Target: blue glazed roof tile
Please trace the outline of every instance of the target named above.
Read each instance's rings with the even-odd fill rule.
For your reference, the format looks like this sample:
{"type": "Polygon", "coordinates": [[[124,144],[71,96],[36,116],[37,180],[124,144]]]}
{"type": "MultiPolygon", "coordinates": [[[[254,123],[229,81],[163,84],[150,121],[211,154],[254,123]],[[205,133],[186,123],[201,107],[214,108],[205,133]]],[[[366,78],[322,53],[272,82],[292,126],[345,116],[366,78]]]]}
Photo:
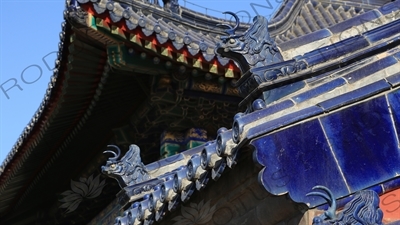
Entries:
{"type": "Polygon", "coordinates": [[[286,100],[272,105],[270,105],[264,109],[258,110],[250,114],[247,114],[242,116],[238,116],[234,118],[233,126],[237,128],[241,134],[243,132],[244,126],[248,124],[261,118],[263,118],[278,112],[292,107],[296,104],[291,100],[286,100]]]}
{"type": "Polygon", "coordinates": [[[342,176],[340,169],[319,121],[316,119],[293,126],[289,129],[285,129],[272,134],[261,137],[251,141],[251,145],[255,147],[255,158],[261,165],[265,166],[260,172],[259,176],[262,184],[267,191],[275,195],[280,195],[288,193],[293,200],[299,202],[307,202],[312,207],[323,203],[322,199],[311,197],[304,195],[314,186],[321,183],[331,188],[334,193],[339,196],[345,196],[350,193],[346,181],[342,176]],[[290,141],[287,140],[290,136],[290,141]]]}
{"type": "Polygon", "coordinates": [[[252,139],[257,137],[262,134],[264,134],[277,129],[284,126],[297,122],[303,119],[307,118],[323,113],[323,110],[319,107],[315,106],[311,106],[306,108],[305,108],[294,112],[266,122],[250,128],[247,133],[246,136],[248,139],[252,139]]]}
{"type": "Polygon", "coordinates": [[[360,80],[377,72],[395,64],[398,63],[398,62],[395,57],[391,56],[384,58],[376,61],[365,66],[352,72],[347,75],[343,76],[350,84],[354,83],[360,80]]]}
{"type": "Polygon", "coordinates": [[[300,103],[307,100],[311,99],[317,96],[321,95],[334,89],[338,87],[342,86],[346,84],[346,80],[342,78],[338,78],[323,84],[317,87],[310,90],[304,92],[300,94],[295,96],[291,99],[297,103],[300,103]]]}
{"type": "Polygon", "coordinates": [[[322,29],[301,37],[285,42],[286,43],[280,46],[280,47],[282,51],[284,51],[303,45],[316,41],[320,40],[327,37],[330,37],[332,33],[327,29],[322,29]]]}
{"type": "Polygon", "coordinates": [[[372,30],[368,32],[364,35],[371,44],[375,42],[381,41],[383,39],[388,37],[393,36],[399,33],[400,27],[400,20],[396,20],[396,21],[384,25],[372,30]]]}
{"type": "Polygon", "coordinates": [[[348,63],[352,61],[357,60],[358,62],[358,59],[363,58],[367,55],[371,54],[371,52],[378,51],[379,51],[379,49],[385,48],[390,44],[394,42],[396,42],[400,40],[400,36],[396,36],[398,37],[390,37],[390,39],[380,43],[375,43],[371,46],[367,48],[363,49],[360,50],[352,54],[350,54],[344,57],[340,60],[343,63],[348,63]]]}
{"type": "Polygon", "coordinates": [[[100,2],[102,1],[98,2],[98,4],[93,4],[94,8],[96,12],[96,13],[101,14],[105,12],[107,8],[106,7],[104,3],[105,2],[100,2]]]}
{"type": "Polygon", "coordinates": [[[269,104],[293,93],[306,87],[306,82],[303,80],[293,83],[280,87],[275,88],[270,90],[266,92],[264,92],[263,96],[265,100],[266,104],[269,104]]]}
{"type": "Polygon", "coordinates": [[[400,144],[400,90],[398,89],[396,90],[391,92],[387,94],[387,99],[390,106],[390,108],[392,116],[392,120],[394,129],[396,129],[397,139],[397,145],[399,148],[400,144]]]}
{"type": "Polygon", "coordinates": [[[400,85],[400,72],[398,73],[393,75],[386,78],[386,80],[393,86],[391,87],[395,87],[399,85],[400,85]]]}
{"type": "Polygon", "coordinates": [[[348,104],[353,103],[366,98],[373,95],[390,89],[390,85],[384,80],[380,80],[380,81],[367,85],[363,87],[347,93],[343,94],[339,96],[320,103],[318,105],[326,112],[328,112],[348,104]]]}
{"type": "Polygon", "coordinates": [[[370,45],[368,42],[363,36],[357,35],[359,36],[352,37],[331,45],[317,49],[311,52],[307,53],[303,56],[299,58],[299,60],[303,59],[310,66],[316,65],[316,64],[340,57],[366,47],[370,45]]]}
{"type": "Polygon", "coordinates": [[[400,52],[398,52],[392,55],[395,57],[399,62],[400,60],[400,52]]]}
{"type": "MultiPolygon", "coordinates": [[[[324,116],[320,120],[323,127],[332,147],[332,150],[336,156],[341,169],[352,192],[368,187],[387,180],[396,177],[400,171],[400,152],[394,136],[394,126],[392,123],[391,116],[385,96],[380,96],[324,116]],[[368,174],[368,176],[362,176],[362,174],[368,174]]],[[[382,86],[387,82],[381,81],[382,86]]]]}
{"type": "Polygon", "coordinates": [[[400,10],[400,1],[395,1],[388,3],[383,6],[379,8],[379,10],[383,15],[387,15],[393,13],[395,11],[396,11],[400,10]]]}
{"type": "Polygon", "coordinates": [[[339,34],[342,32],[355,26],[358,26],[366,22],[368,22],[378,18],[382,15],[381,14],[378,10],[372,10],[368,12],[367,12],[356,17],[352,18],[340,23],[330,27],[329,30],[334,34],[339,34]]]}

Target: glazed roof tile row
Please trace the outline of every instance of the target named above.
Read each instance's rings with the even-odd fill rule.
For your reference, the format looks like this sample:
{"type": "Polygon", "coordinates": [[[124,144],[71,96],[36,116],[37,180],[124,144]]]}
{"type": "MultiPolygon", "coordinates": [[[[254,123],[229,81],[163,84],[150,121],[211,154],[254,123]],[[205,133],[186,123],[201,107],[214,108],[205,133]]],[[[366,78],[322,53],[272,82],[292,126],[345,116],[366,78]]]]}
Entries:
{"type": "MultiPolygon", "coordinates": [[[[205,62],[210,64],[209,68],[201,68],[215,73],[216,68],[225,68],[225,77],[235,77],[234,72],[239,70],[232,61],[221,57],[215,54],[214,47],[224,33],[221,29],[216,26],[219,23],[229,23],[216,18],[209,17],[209,24],[205,24],[202,18],[201,23],[196,23],[196,18],[190,10],[183,14],[187,17],[180,17],[176,15],[172,17],[158,7],[150,8],[148,4],[137,2],[133,2],[129,4],[103,0],[93,3],[86,0],[77,0],[87,11],[89,7],[93,7],[93,19],[89,16],[90,20],[88,25],[103,27],[124,37],[123,32],[130,30],[140,29],[144,36],[139,38],[130,36],[125,38],[139,44],[145,40],[156,45],[162,46],[167,43],[171,43],[174,49],[173,51],[182,53],[185,58],[200,58],[205,62]],[[156,35],[157,43],[152,39],[152,35],[156,35]],[[106,14],[108,12],[110,22],[106,14]],[[118,25],[121,22],[126,25],[118,25]],[[141,9],[146,6],[146,10],[141,9]],[[110,26],[111,21],[114,25],[110,26]]],[[[271,36],[275,37],[276,41],[278,45],[290,40],[300,37],[318,30],[332,26],[343,21],[361,14],[375,7],[367,4],[351,4],[347,2],[336,2],[326,3],[322,1],[313,0],[299,1],[289,0],[282,8],[280,13],[273,19],[269,25],[271,36]]],[[[249,26],[246,24],[242,24],[243,29],[249,26]]]]}

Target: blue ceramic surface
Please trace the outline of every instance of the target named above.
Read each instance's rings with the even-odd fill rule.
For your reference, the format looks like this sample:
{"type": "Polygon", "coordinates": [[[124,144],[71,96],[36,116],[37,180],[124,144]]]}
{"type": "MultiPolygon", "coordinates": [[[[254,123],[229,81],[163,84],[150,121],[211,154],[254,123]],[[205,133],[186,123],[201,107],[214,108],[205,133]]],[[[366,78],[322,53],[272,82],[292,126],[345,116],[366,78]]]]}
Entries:
{"type": "MultiPolygon", "coordinates": [[[[400,60],[400,51],[394,54],[393,55],[399,62],[400,60]]],[[[400,19],[399,22],[400,24],[400,19]]],[[[398,50],[397,48],[396,50],[398,50]]],[[[400,31],[400,28],[399,29],[400,31]]]]}
{"type": "Polygon", "coordinates": [[[265,102],[267,105],[288,95],[305,87],[305,81],[300,81],[295,83],[294,83],[284,86],[272,89],[273,90],[266,91],[263,93],[263,97],[265,102]]]}
{"type": "Polygon", "coordinates": [[[280,47],[282,51],[284,51],[301,46],[312,42],[320,40],[327,37],[331,36],[331,32],[327,29],[322,29],[306,35],[302,36],[286,42],[282,45],[280,47]]]}
{"type": "Polygon", "coordinates": [[[346,81],[342,78],[338,78],[336,79],[321,85],[308,91],[302,93],[292,98],[296,103],[300,103],[302,102],[318,96],[330,91],[336,88],[345,84],[346,84],[346,81]]]}
{"type": "Polygon", "coordinates": [[[275,195],[280,195],[288,192],[294,201],[301,202],[308,202],[313,206],[324,203],[323,200],[317,197],[307,197],[305,194],[309,192],[313,186],[318,184],[331,187],[330,188],[336,196],[343,196],[349,193],[347,189],[346,184],[340,171],[318,120],[317,119],[301,124],[279,132],[259,138],[250,143],[256,148],[256,157],[257,161],[266,167],[260,173],[259,177],[262,185],[271,193],[275,195]]]}
{"type": "Polygon", "coordinates": [[[320,103],[318,105],[324,109],[327,112],[343,106],[361,100],[365,98],[373,95],[380,92],[390,89],[390,85],[384,80],[379,81],[347,93],[345,94],[340,95],[336,97],[320,103]]]}
{"type": "Polygon", "coordinates": [[[379,8],[379,10],[383,15],[387,15],[390,17],[388,18],[394,18],[395,16],[393,12],[396,11],[400,10],[400,1],[393,1],[393,2],[385,4],[385,5],[379,8]],[[393,14],[392,15],[388,15],[389,14],[393,14]]]}
{"type": "Polygon", "coordinates": [[[370,99],[365,102],[353,105],[303,123],[285,128],[276,132],[269,133],[272,127],[289,123],[295,114],[265,123],[257,128],[250,129],[248,137],[266,134],[250,142],[255,148],[255,160],[264,167],[259,176],[261,184],[271,193],[277,195],[288,193],[294,201],[308,203],[312,207],[324,203],[318,199],[304,196],[316,185],[328,186],[337,197],[345,196],[360,190],[376,186],[377,192],[382,192],[381,187],[377,184],[382,183],[399,176],[400,168],[399,130],[394,131],[400,126],[400,90],[389,93],[387,99],[385,95],[370,99]],[[389,104],[394,116],[389,112],[389,104]]]}
{"type": "Polygon", "coordinates": [[[304,56],[300,58],[305,60],[308,64],[308,66],[312,66],[317,64],[323,62],[336,58],[349,53],[354,52],[365,47],[369,46],[368,42],[363,36],[359,36],[352,37],[336,43],[331,45],[320,48],[305,54],[304,56]]]}
{"type": "Polygon", "coordinates": [[[386,78],[389,83],[394,87],[399,85],[400,83],[400,72],[398,73],[397,73],[391,76],[386,78]]]}
{"type": "Polygon", "coordinates": [[[345,176],[350,189],[356,191],[384,181],[394,177],[400,173],[400,153],[396,139],[394,129],[385,96],[382,96],[363,103],[359,104],[353,106],[328,115],[321,118],[321,122],[341,168],[345,176]]]}
{"type": "Polygon", "coordinates": [[[371,75],[377,72],[395,64],[398,62],[394,57],[390,56],[376,61],[365,66],[357,70],[353,71],[349,74],[344,76],[345,79],[351,84],[361,79],[371,75]]]}
{"type": "Polygon", "coordinates": [[[396,89],[398,90],[392,92],[387,95],[390,107],[392,113],[394,126],[396,130],[397,136],[397,144],[400,149],[400,107],[400,89],[396,89]]]}
{"type": "Polygon", "coordinates": [[[381,15],[381,13],[377,10],[371,10],[371,11],[364,13],[356,17],[354,17],[345,21],[332,26],[328,29],[334,34],[340,33],[355,26],[358,26],[364,23],[369,22],[380,17],[381,15]]]}
{"type": "MultiPolygon", "coordinates": [[[[370,31],[365,34],[366,37],[370,42],[371,43],[375,42],[380,41],[385,38],[395,35],[397,35],[399,30],[400,30],[400,20],[397,20],[392,22],[381,26],[370,31]]],[[[378,22],[376,23],[380,23],[382,22],[378,22]]]]}
{"type": "Polygon", "coordinates": [[[266,133],[276,129],[296,122],[322,113],[324,111],[319,107],[315,106],[311,106],[311,107],[306,108],[292,113],[278,118],[261,124],[257,126],[250,128],[247,134],[247,138],[250,139],[255,138],[260,135],[262,135],[266,133]]]}

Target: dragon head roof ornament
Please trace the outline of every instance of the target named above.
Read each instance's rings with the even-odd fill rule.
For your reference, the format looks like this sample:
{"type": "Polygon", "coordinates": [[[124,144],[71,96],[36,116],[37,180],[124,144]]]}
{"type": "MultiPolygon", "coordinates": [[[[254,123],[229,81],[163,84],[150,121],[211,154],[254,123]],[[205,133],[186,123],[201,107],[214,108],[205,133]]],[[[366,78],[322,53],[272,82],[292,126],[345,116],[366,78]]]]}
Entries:
{"type": "Polygon", "coordinates": [[[280,51],[275,42],[271,37],[268,30],[268,22],[266,18],[262,16],[258,16],[254,17],[253,22],[249,28],[244,33],[240,34],[235,33],[239,26],[240,22],[238,16],[231,12],[224,12],[224,14],[232,15],[236,22],[234,27],[227,24],[218,24],[217,26],[229,28],[224,31],[229,35],[220,37],[221,41],[216,44],[215,52],[216,54],[233,60],[238,66],[242,73],[242,77],[234,85],[238,87],[239,93],[245,99],[238,105],[242,106],[247,105],[248,111],[251,111],[251,102],[258,98],[265,100],[270,94],[268,85],[264,85],[276,80],[298,72],[307,68],[307,64],[302,61],[295,59],[285,61],[280,51]]]}
{"type": "Polygon", "coordinates": [[[109,158],[105,166],[102,166],[102,172],[108,176],[117,180],[121,188],[139,183],[151,179],[147,171],[145,166],[142,162],[140,156],[140,149],[137,145],[131,144],[128,151],[119,161],[118,158],[120,157],[121,151],[118,146],[113,145],[109,145],[106,147],[113,147],[118,151],[116,152],[109,150],[103,152],[106,153],[110,153],[115,156],[109,158]]]}
{"type": "Polygon", "coordinates": [[[264,66],[284,61],[283,58],[273,39],[270,36],[268,29],[268,22],[266,18],[262,16],[258,16],[254,17],[253,22],[249,29],[242,34],[234,34],[239,27],[240,21],[237,15],[228,11],[223,13],[232,15],[235,20],[235,26],[233,27],[227,24],[219,24],[216,26],[227,27],[225,31],[228,35],[220,37],[222,42],[218,43],[215,50],[217,54],[234,60],[239,66],[243,73],[252,68],[264,66]]]}
{"type": "Polygon", "coordinates": [[[308,193],[307,196],[318,196],[323,198],[329,203],[329,208],[322,214],[318,216],[313,219],[313,225],[344,225],[348,224],[361,225],[383,225],[382,221],[383,217],[383,213],[379,206],[379,198],[378,194],[374,191],[370,190],[363,190],[356,193],[351,201],[346,204],[339,214],[336,215],[337,205],[336,200],[333,195],[331,191],[327,188],[323,186],[315,186],[313,190],[319,189],[325,192],[316,192],[316,191],[308,193]]]}

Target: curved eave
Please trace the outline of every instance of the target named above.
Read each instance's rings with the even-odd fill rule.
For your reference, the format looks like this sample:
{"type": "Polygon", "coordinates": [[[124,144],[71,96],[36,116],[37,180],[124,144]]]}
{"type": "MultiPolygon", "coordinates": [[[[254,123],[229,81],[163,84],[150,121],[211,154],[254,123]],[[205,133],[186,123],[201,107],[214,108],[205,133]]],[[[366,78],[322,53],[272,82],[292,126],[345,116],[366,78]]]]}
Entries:
{"type": "MultiPolygon", "coordinates": [[[[4,185],[5,179],[13,173],[16,166],[20,167],[22,162],[27,158],[22,155],[33,145],[37,145],[36,138],[43,136],[42,127],[47,128],[48,124],[56,106],[57,102],[61,101],[62,97],[64,77],[63,71],[58,69],[65,67],[65,64],[61,65],[60,60],[62,56],[67,50],[63,45],[63,41],[61,41],[59,45],[58,57],[56,61],[56,69],[54,72],[45,95],[39,107],[31,120],[27,125],[0,167],[0,184],[4,185]]],[[[68,26],[66,22],[64,22],[62,32],[66,33],[67,40],[69,39],[70,27],[66,28],[68,26]]]]}
{"type": "Polygon", "coordinates": [[[55,69],[44,98],[39,108],[20,136],[18,140],[0,167],[0,200],[3,204],[0,207],[0,215],[1,217],[18,204],[49,168],[53,161],[73,136],[77,129],[81,128],[91,110],[91,105],[95,104],[97,93],[106,61],[106,53],[96,49],[82,48],[82,43],[77,43],[73,40],[75,34],[67,18],[69,11],[64,12],[65,20],[62,24],[62,31],[60,34],[60,39],[58,55],[55,65],[55,69]],[[89,53],[102,56],[94,59],[92,63],[88,60],[81,57],[82,53],[88,54],[89,53]],[[80,65],[85,65],[88,72],[83,75],[80,65]]]}

